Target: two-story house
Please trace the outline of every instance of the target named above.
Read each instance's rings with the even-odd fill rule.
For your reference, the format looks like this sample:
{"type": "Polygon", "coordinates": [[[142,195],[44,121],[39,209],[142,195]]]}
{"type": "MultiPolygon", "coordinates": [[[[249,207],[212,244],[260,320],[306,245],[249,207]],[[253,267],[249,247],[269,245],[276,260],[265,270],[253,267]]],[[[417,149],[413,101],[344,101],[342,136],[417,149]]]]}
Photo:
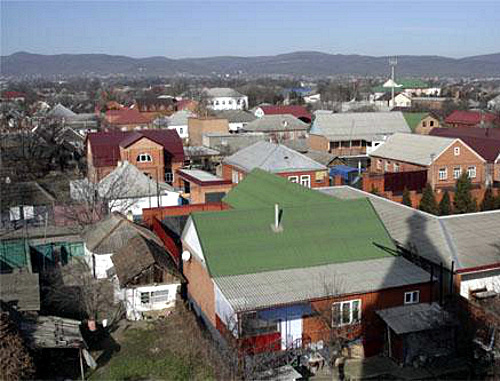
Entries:
{"type": "Polygon", "coordinates": [[[175,130],[140,130],[142,131],[118,132],[101,132],[88,134],[86,140],[87,163],[88,169],[87,175],[89,180],[93,182],[98,182],[115,169],[119,162],[127,161],[158,182],[165,182],[176,185],[175,178],[175,171],[183,166],[184,154],[182,142],[175,130]]]}
{"type": "Polygon", "coordinates": [[[118,110],[107,110],[104,117],[103,126],[112,130],[128,131],[145,129],[148,128],[151,122],[151,119],[145,116],[135,109],[127,109],[123,108],[118,110]]]}
{"type": "Polygon", "coordinates": [[[306,139],[309,126],[308,124],[290,114],[275,114],[271,115],[265,115],[247,124],[242,130],[246,132],[257,133],[263,133],[267,135],[269,139],[275,142],[280,142],[290,140],[306,139]]]}
{"type": "Polygon", "coordinates": [[[323,187],[329,185],[329,178],[326,166],[317,162],[310,158],[283,145],[261,141],[238,151],[232,155],[224,159],[222,163],[222,177],[227,180],[237,183],[244,178],[246,174],[257,168],[272,173],[276,174],[287,179],[292,182],[297,183],[309,188],[323,187]]]}
{"type": "Polygon", "coordinates": [[[210,88],[203,90],[202,95],[206,100],[208,108],[215,110],[243,110],[248,108],[248,96],[244,95],[233,89],[229,88],[210,88]]]}
{"type": "Polygon", "coordinates": [[[485,181],[485,160],[477,153],[460,139],[422,135],[397,133],[387,138],[384,144],[379,147],[370,154],[371,160],[370,173],[406,172],[427,170],[427,181],[433,188],[448,189],[453,188],[457,179],[466,171],[473,186],[481,186],[485,181]]]}
{"type": "Polygon", "coordinates": [[[312,118],[311,114],[304,106],[296,105],[279,106],[269,105],[263,105],[256,107],[253,111],[256,117],[261,118],[266,115],[291,115],[305,123],[310,124],[312,118]]]}
{"type": "Polygon", "coordinates": [[[391,135],[397,132],[410,133],[411,131],[404,117],[402,112],[381,112],[339,113],[335,114],[327,111],[319,111],[315,113],[315,117],[309,132],[309,147],[314,150],[328,152],[334,155],[342,157],[357,156],[365,156],[386,140],[391,135]]]}

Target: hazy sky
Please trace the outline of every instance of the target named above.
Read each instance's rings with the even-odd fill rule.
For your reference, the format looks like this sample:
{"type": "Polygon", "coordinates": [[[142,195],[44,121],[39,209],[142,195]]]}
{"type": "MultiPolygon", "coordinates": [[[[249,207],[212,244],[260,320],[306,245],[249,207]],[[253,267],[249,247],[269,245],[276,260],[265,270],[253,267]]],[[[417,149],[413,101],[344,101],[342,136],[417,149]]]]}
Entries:
{"type": "Polygon", "coordinates": [[[457,57],[500,52],[500,0],[482,1],[441,1],[401,0],[396,2],[370,1],[256,1],[190,1],[85,1],[1,1],[1,54],[5,55],[20,51],[48,54],[69,53],[102,53],[143,57],[148,56],[189,57],[223,55],[267,55],[302,50],[313,50],[331,53],[379,55],[425,54],[457,57]]]}

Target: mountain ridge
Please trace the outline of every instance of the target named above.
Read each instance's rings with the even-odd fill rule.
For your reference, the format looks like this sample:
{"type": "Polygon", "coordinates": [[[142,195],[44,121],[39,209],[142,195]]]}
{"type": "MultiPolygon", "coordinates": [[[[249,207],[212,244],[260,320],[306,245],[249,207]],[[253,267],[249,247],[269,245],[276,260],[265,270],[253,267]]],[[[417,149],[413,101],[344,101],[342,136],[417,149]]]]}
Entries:
{"type": "MultiPolygon", "coordinates": [[[[1,75],[14,77],[29,76],[50,76],[111,75],[115,74],[126,75],[162,75],[166,76],[179,75],[203,75],[245,73],[251,75],[278,74],[321,76],[336,75],[388,75],[388,56],[370,56],[355,54],[332,54],[315,51],[298,51],[276,55],[258,56],[224,56],[185,58],[171,58],[159,56],[136,58],[123,55],[111,55],[100,53],[43,55],[26,52],[18,52],[5,56],[0,56],[1,75]]],[[[419,76],[500,76],[500,52],[461,58],[453,58],[434,55],[425,55],[421,56],[405,55],[398,56],[397,71],[399,75],[419,76]]]]}

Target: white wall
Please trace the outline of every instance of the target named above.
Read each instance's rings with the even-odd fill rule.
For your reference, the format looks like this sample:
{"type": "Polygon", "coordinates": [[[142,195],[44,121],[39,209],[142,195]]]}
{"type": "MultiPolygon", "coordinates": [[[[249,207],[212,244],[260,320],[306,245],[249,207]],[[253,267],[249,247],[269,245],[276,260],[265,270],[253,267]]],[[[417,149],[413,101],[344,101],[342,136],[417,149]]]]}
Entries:
{"type": "Polygon", "coordinates": [[[111,257],[114,253],[106,254],[98,254],[92,253],[87,247],[84,243],[84,251],[85,255],[84,259],[91,271],[94,276],[98,279],[104,279],[108,278],[107,274],[107,270],[113,267],[113,263],[112,262],[111,257]]]}
{"type": "Polygon", "coordinates": [[[500,294],[500,270],[487,271],[471,274],[464,274],[461,281],[460,286],[460,295],[468,299],[469,297],[469,292],[480,289],[485,288],[489,291],[494,291],[500,294]]]}
{"type": "Polygon", "coordinates": [[[185,139],[189,137],[188,126],[189,125],[177,125],[173,126],[168,126],[168,129],[175,129],[177,133],[181,139],[185,139]]]}
{"type": "Polygon", "coordinates": [[[214,283],[215,297],[215,311],[221,320],[226,326],[229,331],[236,337],[238,337],[238,322],[237,315],[225,296],[223,294],[218,287],[216,283],[214,283]]]}
{"type": "Polygon", "coordinates": [[[149,311],[156,311],[169,308],[173,308],[175,306],[177,294],[180,287],[180,283],[175,283],[173,284],[151,285],[132,288],[126,288],[124,293],[125,297],[126,315],[128,320],[141,320],[143,317],[142,313],[149,311]],[[141,301],[141,293],[152,292],[156,292],[158,291],[168,291],[168,297],[163,301],[154,303],[152,299],[149,304],[143,304],[141,301]]]}
{"type": "Polygon", "coordinates": [[[175,192],[166,192],[159,197],[155,196],[138,198],[131,198],[127,199],[113,200],[109,202],[108,206],[112,212],[117,211],[127,215],[130,210],[134,216],[142,216],[144,208],[152,208],[162,206],[177,206],[179,198],[179,193],[175,192]]]}
{"type": "Polygon", "coordinates": [[[195,226],[191,218],[189,218],[185,226],[184,230],[182,234],[182,242],[186,244],[191,250],[191,254],[196,256],[199,261],[205,266],[205,260],[201,245],[199,239],[195,226]]]}
{"type": "Polygon", "coordinates": [[[239,130],[243,129],[243,127],[247,124],[245,123],[240,122],[236,123],[229,123],[229,130],[232,131],[237,132],[239,130]]]}
{"type": "Polygon", "coordinates": [[[209,103],[208,107],[214,110],[241,110],[245,109],[248,105],[248,96],[242,96],[240,97],[217,97],[209,98],[209,103]],[[240,104],[238,104],[238,100],[240,100],[240,104]]]}

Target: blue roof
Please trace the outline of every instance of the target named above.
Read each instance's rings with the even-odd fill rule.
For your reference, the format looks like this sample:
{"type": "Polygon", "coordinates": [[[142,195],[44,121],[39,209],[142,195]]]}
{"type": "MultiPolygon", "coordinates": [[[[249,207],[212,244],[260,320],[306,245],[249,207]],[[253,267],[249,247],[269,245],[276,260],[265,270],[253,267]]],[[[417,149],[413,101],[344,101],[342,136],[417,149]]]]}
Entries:
{"type": "Polygon", "coordinates": [[[349,173],[356,172],[358,171],[358,168],[356,168],[344,165],[339,165],[332,167],[330,170],[330,176],[334,176],[341,175],[343,179],[348,180],[348,177],[349,173]]]}

